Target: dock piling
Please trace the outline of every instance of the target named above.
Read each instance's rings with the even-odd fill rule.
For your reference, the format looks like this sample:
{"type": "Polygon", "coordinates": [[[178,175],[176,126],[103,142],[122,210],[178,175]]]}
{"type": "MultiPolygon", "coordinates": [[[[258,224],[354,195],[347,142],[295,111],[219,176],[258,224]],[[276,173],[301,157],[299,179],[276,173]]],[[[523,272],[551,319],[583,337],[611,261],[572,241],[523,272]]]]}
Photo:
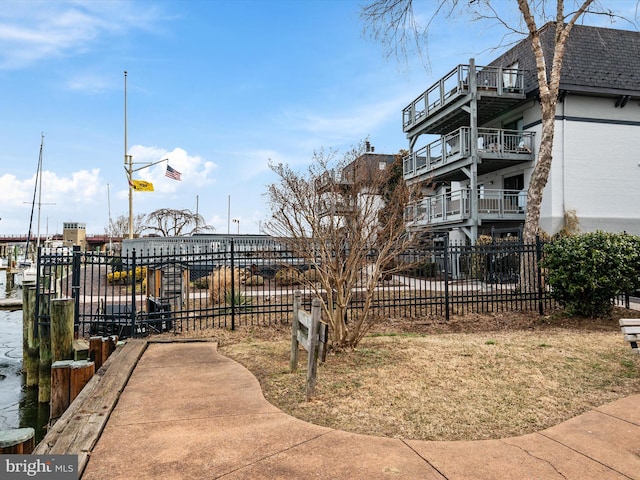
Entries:
{"type": "Polygon", "coordinates": [[[69,298],[51,299],[51,347],[52,361],[55,362],[63,360],[72,360],[74,357],[73,345],[74,335],[74,308],[73,299],[69,298]]]}
{"type": "Polygon", "coordinates": [[[36,292],[35,282],[24,282],[23,288],[23,371],[26,375],[25,383],[27,387],[33,387],[38,385],[39,346],[39,339],[35,332],[35,314],[36,292]]]}

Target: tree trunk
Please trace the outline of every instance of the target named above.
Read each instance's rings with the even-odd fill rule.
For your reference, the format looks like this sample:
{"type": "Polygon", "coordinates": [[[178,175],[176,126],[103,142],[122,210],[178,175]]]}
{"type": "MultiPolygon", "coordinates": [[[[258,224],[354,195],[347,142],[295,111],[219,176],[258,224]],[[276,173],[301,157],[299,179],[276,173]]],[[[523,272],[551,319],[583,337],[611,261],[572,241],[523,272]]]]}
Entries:
{"type": "Polygon", "coordinates": [[[541,140],[537,160],[530,181],[527,194],[527,201],[523,237],[524,243],[533,243],[539,233],[539,226],[541,207],[544,189],[548,181],[552,162],[552,153],[555,130],[555,104],[551,107],[543,108],[542,129],[541,140]]]}

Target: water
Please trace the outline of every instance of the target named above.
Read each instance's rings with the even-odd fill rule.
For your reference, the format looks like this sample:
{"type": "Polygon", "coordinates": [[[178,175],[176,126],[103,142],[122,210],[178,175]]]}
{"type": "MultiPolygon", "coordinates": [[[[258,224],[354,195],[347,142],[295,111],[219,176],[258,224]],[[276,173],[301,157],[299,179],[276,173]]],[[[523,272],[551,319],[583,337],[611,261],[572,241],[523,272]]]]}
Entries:
{"type": "MultiPolygon", "coordinates": [[[[28,427],[34,428],[36,432],[36,442],[40,441],[46,432],[46,427],[49,415],[49,403],[39,404],[37,396],[37,388],[27,388],[24,383],[24,376],[22,372],[22,346],[23,342],[22,329],[22,310],[12,311],[0,310],[0,430],[28,427]]],[[[18,288],[7,289],[6,278],[6,273],[3,269],[0,273],[0,298],[21,298],[22,290],[18,288]]]]}

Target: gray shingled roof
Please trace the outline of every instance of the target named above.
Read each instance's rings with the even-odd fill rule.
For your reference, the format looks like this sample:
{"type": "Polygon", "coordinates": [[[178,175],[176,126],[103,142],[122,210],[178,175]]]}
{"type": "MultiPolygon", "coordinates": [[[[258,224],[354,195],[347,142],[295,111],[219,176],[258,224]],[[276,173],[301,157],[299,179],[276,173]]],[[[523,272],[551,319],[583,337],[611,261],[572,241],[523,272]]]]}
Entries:
{"type": "MultiPolygon", "coordinates": [[[[561,84],[561,90],[625,94],[640,97],[640,32],[579,25],[575,25],[570,34],[566,49],[563,66],[561,84]]],[[[517,62],[519,67],[528,71],[525,77],[525,91],[530,92],[537,90],[535,59],[528,37],[490,64],[507,67],[517,62]]],[[[547,57],[547,68],[551,68],[551,56],[553,49],[554,23],[549,23],[541,29],[543,48],[547,57]]]]}

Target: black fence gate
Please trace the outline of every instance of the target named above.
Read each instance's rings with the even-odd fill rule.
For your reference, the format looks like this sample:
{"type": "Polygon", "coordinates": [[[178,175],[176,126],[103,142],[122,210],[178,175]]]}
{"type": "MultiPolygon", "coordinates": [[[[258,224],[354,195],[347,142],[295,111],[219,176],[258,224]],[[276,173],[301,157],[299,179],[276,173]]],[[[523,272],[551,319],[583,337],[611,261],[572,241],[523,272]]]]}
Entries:
{"type": "MultiPolygon", "coordinates": [[[[290,322],[295,290],[303,290],[303,307],[310,308],[313,292],[304,286],[313,282],[316,273],[308,261],[283,247],[236,249],[232,240],[225,248],[213,250],[199,246],[143,251],[119,255],[75,250],[56,254],[40,252],[38,262],[41,273],[38,289],[40,298],[66,296],[74,298],[76,331],[79,337],[116,334],[121,337],[143,336],[153,333],[186,331],[213,327],[234,329],[242,325],[270,325],[290,322]]],[[[520,242],[497,243],[476,246],[443,244],[406,252],[396,258],[393,274],[379,279],[373,295],[373,315],[380,318],[407,318],[436,317],[448,320],[450,315],[477,312],[532,310],[541,314],[553,304],[539,267],[543,249],[540,242],[528,245],[520,242]]],[[[362,289],[356,288],[347,316],[352,319],[362,309],[365,301],[362,289]]],[[[368,259],[364,259],[360,274],[363,286],[366,280],[368,259]]],[[[39,321],[44,325],[48,320],[43,312],[39,321]]]]}

